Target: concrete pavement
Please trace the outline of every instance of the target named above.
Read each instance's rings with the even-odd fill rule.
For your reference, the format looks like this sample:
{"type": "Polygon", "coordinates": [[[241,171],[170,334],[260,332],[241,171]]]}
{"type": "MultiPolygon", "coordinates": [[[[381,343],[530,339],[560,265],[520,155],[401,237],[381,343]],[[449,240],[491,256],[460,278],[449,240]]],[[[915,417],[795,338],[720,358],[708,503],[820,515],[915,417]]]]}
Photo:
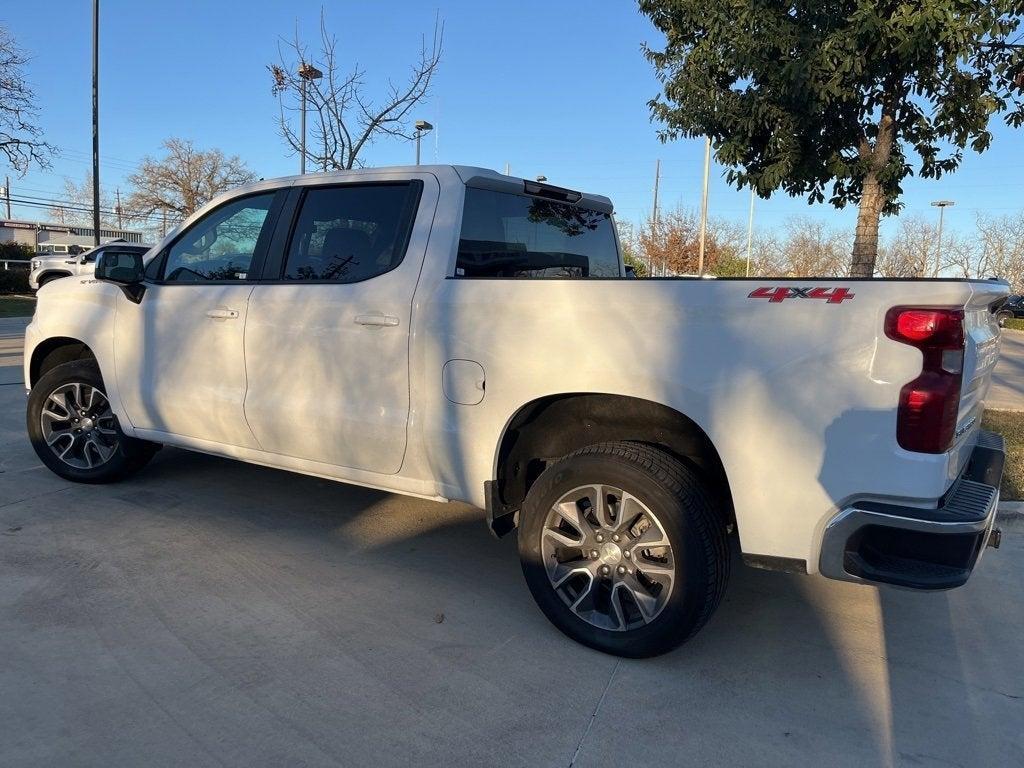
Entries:
{"type": "Polygon", "coordinates": [[[1001,350],[1001,357],[993,376],[991,388],[986,399],[986,407],[998,410],[1017,410],[1024,411],[1024,331],[1004,329],[1001,350]]]}
{"type": "Polygon", "coordinates": [[[570,643],[544,620],[521,581],[513,540],[492,540],[476,510],[404,498],[166,448],[136,479],[113,486],[73,486],[42,470],[24,435],[24,393],[17,383],[0,387],[0,764],[5,766],[408,765],[482,766],[761,765],[1019,765],[1024,763],[1024,673],[1018,641],[1024,629],[1024,522],[1009,520],[1002,549],[988,552],[967,587],[947,593],[922,595],[746,569],[737,562],[723,607],[699,636],[674,654],[647,661],[619,661],[570,643]]]}

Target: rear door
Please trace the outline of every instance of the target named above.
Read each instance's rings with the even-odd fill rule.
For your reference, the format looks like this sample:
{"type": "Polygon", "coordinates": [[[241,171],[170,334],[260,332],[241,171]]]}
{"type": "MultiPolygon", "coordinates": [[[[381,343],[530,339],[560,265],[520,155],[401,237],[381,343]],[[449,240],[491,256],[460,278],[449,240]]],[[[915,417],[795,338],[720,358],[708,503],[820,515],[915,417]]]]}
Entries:
{"type": "Polygon", "coordinates": [[[398,472],[403,461],[409,415],[409,348],[412,302],[439,193],[436,178],[426,173],[396,178],[387,174],[362,174],[354,181],[293,187],[268,258],[264,277],[250,296],[245,337],[247,387],[245,415],[258,443],[264,451],[350,468],[389,474],[398,472]]]}

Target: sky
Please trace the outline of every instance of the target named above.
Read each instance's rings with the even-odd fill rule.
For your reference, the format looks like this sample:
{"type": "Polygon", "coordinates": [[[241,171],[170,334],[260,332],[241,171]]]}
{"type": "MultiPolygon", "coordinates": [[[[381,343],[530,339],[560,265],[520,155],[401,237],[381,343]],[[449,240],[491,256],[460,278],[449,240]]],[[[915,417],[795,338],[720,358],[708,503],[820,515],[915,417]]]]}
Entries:
{"type": "MultiPolygon", "coordinates": [[[[435,4],[411,2],[329,2],[324,5],[328,27],[338,38],[341,59],[365,69],[368,94],[383,94],[388,78],[401,82],[416,57],[422,34],[430,34],[437,13],[444,22],[444,57],[429,100],[414,112],[437,127],[424,139],[423,161],[483,166],[529,178],[543,173],[552,184],[609,195],[620,219],[636,222],[650,216],[656,159],[661,161],[660,207],[699,207],[704,149],[700,139],[660,143],[646,103],[660,91],[641,45],[659,46],[660,34],[631,2],[527,0],[503,3],[438,0],[435,4]]],[[[279,40],[296,33],[315,44],[322,2],[253,0],[230,2],[102,0],[100,44],[101,179],[104,190],[127,189],[126,177],[144,156],[159,154],[161,141],[171,136],[194,140],[197,146],[239,155],[259,176],[269,178],[298,172],[298,162],[277,134],[278,107],[266,66],[277,61],[279,40]]],[[[46,2],[9,2],[0,7],[0,19],[31,58],[25,73],[37,96],[45,139],[62,149],[52,168],[11,179],[12,192],[50,197],[62,194],[64,176],[81,183],[91,164],[91,3],[84,0],[50,0],[46,2]]],[[[1024,136],[994,121],[994,146],[981,156],[968,152],[960,171],[939,181],[909,179],[905,185],[905,215],[937,216],[929,202],[948,198],[957,204],[946,212],[946,226],[968,233],[978,212],[1000,215],[1024,210],[1024,136]]],[[[790,216],[807,216],[853,231],[856,213],[779,194],[756,203],[755,231],[779,231],[790,216]]],[[[729,188],[717,163],[712,169],[710,214],[746,224],[751,195],[729,188]]],[[[362,158],[368,166],[413,163],[414,145],[386,138],[369,147],[362,158]]],[[[14,216],[38,220],[41,212],[22,207],[14,216]]],[[[883,222],[883,235],[895,227],[892,219],[883,222]]]]}

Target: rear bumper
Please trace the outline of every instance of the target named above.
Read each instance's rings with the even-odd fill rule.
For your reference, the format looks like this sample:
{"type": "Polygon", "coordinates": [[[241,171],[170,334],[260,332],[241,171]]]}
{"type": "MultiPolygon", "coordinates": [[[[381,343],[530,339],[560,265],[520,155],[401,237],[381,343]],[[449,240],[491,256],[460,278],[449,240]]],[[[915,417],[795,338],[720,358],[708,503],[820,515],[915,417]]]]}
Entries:
{"type": "Polygon", "coordinates": [[[865,583],[890,584],[911,589],[934,590],[958,587],[966,582],[990,537],[999,501],[999,489],[1005,458],[1004,438],[994,433],[981,432],[966,468],[935,508],[927,509],[877,502],[860,502],[845,508],[828,523],[824,534],[819,565],[820,572],[829,578],[865,583]]]}

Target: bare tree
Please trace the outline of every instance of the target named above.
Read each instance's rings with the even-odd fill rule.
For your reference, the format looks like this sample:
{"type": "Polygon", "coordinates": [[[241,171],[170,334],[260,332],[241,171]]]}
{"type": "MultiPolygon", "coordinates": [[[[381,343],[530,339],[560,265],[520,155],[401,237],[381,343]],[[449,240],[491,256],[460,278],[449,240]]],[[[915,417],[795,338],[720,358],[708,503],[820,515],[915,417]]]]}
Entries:
{"type": "Polygon", "coordinates": [[[1011,293],[1024,294],[1024,210],[1014,215],[995,217],[981,214],[977,218],[978,238],[981,250],[985,251],[986,257],[978,277],[994,276],[1006,279],[1011,283],[1011,293]]]}
{"type": "Polygon", "coordinates": [[[808,217],[798,216],[790,219],[785,223],[786,239],[783,246],[782,261],[787,276],[819,276],[826,277],[845,275],[850,247],[849,238],[846,234],[808,217]]]}
{"type": "Polygon", "coordinates": [[[162,211],[172,214],[175,219],[186,217],[217,195],[233,187],[256,180],[256,176],[238,156],[227,156],[219,149],[197,150],[190,140],[171,138],[163,143],[167,155],[160,160],[148,157],[143,160],[138,170],[127,178],[134,188],[126,202],[126,207],[136,215],[146,215],[162,211]]]}
{"type": "Polygon", "coordinates": [[[423,36],[419,55],[406,82],[400,86],[389,80],[384,97],[379,100],[371,99],[365,92],[365,71],[356,63],[346,72],[338,58],[336,37],[328,32],[324,12],[321,10],[319,54],[312,58],[297,32],[293,41],[281,41],[280,63],[267,66],[273,78],[272,93],[278,97],[280,109],[279,134],[297,155],[302,152],[302,137],[293,124],[293,117],[300,112],[302,87],[306,85],[307,107],[312,119],[309,139],[306,143],[305,154],[311,165],[324,171],[353,168],[361,164],[360,153],[379,136],[397,137],[411,141],[416,136],[410,131],[411,109],[428,97],[431,83],[442,58],[443,24],[436,20],[430,45],[423,36]],[[309,64],[322,71],[322,78],[305,80],[298,72],[309,64]]]}
{"type": "Polygon", "coordinates": [[[752,244],[751,263],[751,276],[778,276],[790,274],[789,266],[786,262],[786,251],[785,244],[779,241],[778,237],[772,232],[758,233],[752,244]]]}
{"type": "MultiPolygon", "coordinates": [[[[92,227],[93,185],[92,171],[88,171],[80,185],[67,176],[63,181],[64,191],[61,202],[53,205],[49,210],[50,218],[59,224],[92,227]]],[[[100,201],[101,227],[111,228],[117,224],[117,220],[115,206],[108,193],[101,187],[100,201]]]]}
{"type": "Polygon", "coordinates": [[[0,151],[7,161],[19,174],[24,175],[33,163],[45,169],[50,166],[50,158],[55,152],[54,147],[41,139],[42,130],[35,122],[37,115],[34,93],[25,81],[23,68],[29,59],[17,46],[13,38],[5,27],[0,26],[0,151]]]}
{"type": "MultiPolygon", "coordinates": [[[[699,243],[700,217],[695,211],[681,207],[660,214],[656,221],[646,222],[638,231],[636,241],[639,258],[646,263],[650,263],[655,274],[665,271],[671,274],[696,274],[699,268],[699,243]]],[[[746,239],[745,229],[729,221],[713,218],[708,221],[705,242],[705,272],[711,274],[732,275],[736,273],[738,260],[746,239]]]]}

